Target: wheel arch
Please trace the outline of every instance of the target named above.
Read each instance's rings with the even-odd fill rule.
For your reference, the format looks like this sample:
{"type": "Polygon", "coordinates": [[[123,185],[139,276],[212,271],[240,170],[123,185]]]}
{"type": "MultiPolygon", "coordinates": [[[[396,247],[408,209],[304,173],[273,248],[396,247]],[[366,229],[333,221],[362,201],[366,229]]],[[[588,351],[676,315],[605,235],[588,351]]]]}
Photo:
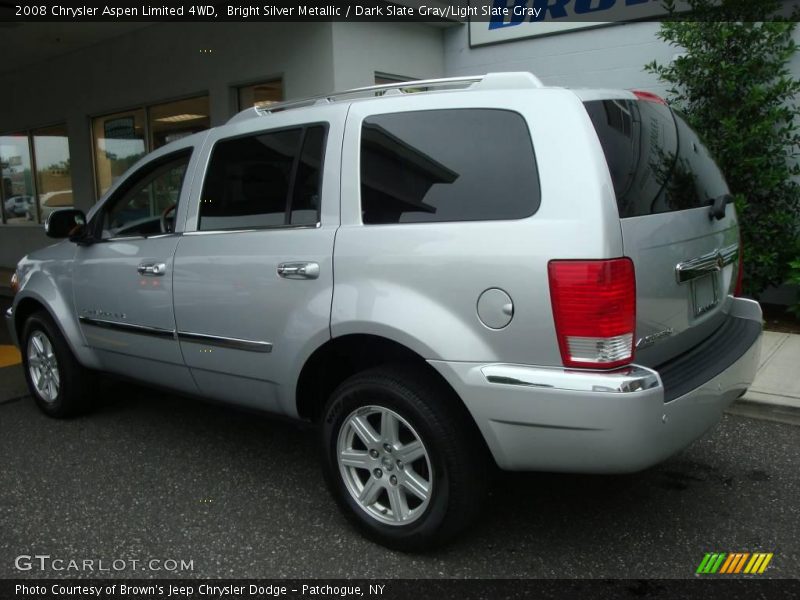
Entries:
{"type": "Polygon", "coordinates": [[[371,334],[351,334],[331,339],[315,350],[305,363],[298,378],[296,389],[296,413],[303,419],[314,422],[318,421],[329,396],[342,381],[359,372],[379,366],[391,364],[403,364],[416,366],[439,383],[449,392],[444,400],[463,413],[478,431],[477,426],[466,406],[448,381],[417,352],[398,342],[385,337],[371,334]]]}
{"type": "Polygon", "coordinates": [[[82,336],[76,323],[64,322],[60,317],[60,313],[41,297],[37,294],[28,292],[25,296],[15,301],[14,310],[14,328],[21,351],[23,344],[23,335],[25,323],[31,315],[38,311],[42,311],[49,316],[75,357],[84,367],[97,368],[96,359],[87,347],[80,344],[82,336]]]}
{"type": "Polygon", "coordinates": [[[58,323],[54,316],[44,303],[37,299],[32,297],[25,297],[18,302],[14,311],[14,326],[17,338],[22,346],[22,336],[25,323],[32,314],[40,310],[47,313],[54,322],[58,323]]]}

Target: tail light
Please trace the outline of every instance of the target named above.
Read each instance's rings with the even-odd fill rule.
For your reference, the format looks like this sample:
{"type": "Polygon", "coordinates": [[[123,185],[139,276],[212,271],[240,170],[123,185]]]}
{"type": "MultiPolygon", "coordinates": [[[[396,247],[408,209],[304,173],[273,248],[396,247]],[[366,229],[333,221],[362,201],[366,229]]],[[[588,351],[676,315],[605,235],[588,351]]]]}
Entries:
{"type": "Polygon", "coordinates": [[[739,239],[738,262],[738,268],[736,277],[736,281],[733,295],[736,297],[741,297],[743,293],[743,245],[740,232],[739,239]]]}
{"type": "Polygon", "coordinates": [[[607,260],[552,260],[548,266],[549,284],[556,332],[564,367],[612,368],[631,363],[634,354],[635,308],[635,275],[633,262],[627,257],[607,260]]]}
{"type": "Polygon", "coordinates": [[[659,96],[651,92],[644,91],[638,90],[633,90],[633,94],[640,100],[652,102],[660,104],[667,105],[666,100],[659,96]]]}

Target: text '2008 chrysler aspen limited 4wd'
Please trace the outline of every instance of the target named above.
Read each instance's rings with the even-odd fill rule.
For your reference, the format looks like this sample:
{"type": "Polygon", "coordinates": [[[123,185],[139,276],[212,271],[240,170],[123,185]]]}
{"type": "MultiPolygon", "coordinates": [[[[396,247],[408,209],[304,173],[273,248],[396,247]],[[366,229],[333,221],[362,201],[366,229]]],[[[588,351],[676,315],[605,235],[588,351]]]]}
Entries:
{"type": "Polygon", "coordinates": [[[758,303],[737,297],[742,261],[735,213],[722,175],[698,136],[660,98],[641,92],[548,88],[529,73],[500,73],[476,77],[393,84],[242,112],[223,126],[173,142],[137,162],[87,215],[72,209],[51,213],[46,226],[49,236],[70,238],[24,258],[17,267],[15,300],[6,318],[19,343],[31,392],[43,411],[58,418],[86,409],[92,369],[116,373],[175,390],[317,423],[326,478],[335,499],[365,534],[391,547],[414,550],[450,539],[479,512],[489,469],[614,473],[641,470],[682,449],[720,419],[723,409],[746,391],[756,372],[762,322],[758,303]]]}

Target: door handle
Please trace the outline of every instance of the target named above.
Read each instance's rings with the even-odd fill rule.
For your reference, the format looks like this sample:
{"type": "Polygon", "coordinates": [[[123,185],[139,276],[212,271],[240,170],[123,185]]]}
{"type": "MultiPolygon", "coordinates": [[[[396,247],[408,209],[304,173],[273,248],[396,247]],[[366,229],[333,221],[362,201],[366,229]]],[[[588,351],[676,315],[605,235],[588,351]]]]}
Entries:
{"type": "Polygon", "coordinates": [[[318,279],[320,271],[319,264],[314,262],[291,262],[289,263],[282,263],[278,265],[277,272],[280,277],[291,279],[318,279]]]}
{"type": "Polygon", "coordinates": [[[137,267],[137,271],[140,275],[163,276],[166,271],[166,263],[142,263],[137,267]]]}

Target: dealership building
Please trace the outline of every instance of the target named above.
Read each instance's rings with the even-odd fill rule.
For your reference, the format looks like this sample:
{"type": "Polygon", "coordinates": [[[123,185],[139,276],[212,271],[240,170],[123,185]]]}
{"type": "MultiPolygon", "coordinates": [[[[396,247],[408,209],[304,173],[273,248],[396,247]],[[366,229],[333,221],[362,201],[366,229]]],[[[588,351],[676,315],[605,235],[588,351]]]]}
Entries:
{"type": "MultiPolygon", "coordinates": [[[[523,23],[503,27],[480,21],[429,24],[409,22],[85,23],[0,23],[0,71],[5,84],[0,100],[0,268],[11,268],[24,254],[48,244],[41,223],[54,209],[73,205],[85,210],[95,203],[121,174],[145,153],[181,137],[225,122],[243,108],[392,81],[470,75],[502,70],[533,71],[546,85],[641,89],[663,94],[666,89],[642,67],[649,61],[669,62],[680,51],[657,39],[658,23],[634,22],[601,25],[582,23],[523,23]]],[[[800,61],[796,58],[791,70],[800,77],[800,61]]]]}

